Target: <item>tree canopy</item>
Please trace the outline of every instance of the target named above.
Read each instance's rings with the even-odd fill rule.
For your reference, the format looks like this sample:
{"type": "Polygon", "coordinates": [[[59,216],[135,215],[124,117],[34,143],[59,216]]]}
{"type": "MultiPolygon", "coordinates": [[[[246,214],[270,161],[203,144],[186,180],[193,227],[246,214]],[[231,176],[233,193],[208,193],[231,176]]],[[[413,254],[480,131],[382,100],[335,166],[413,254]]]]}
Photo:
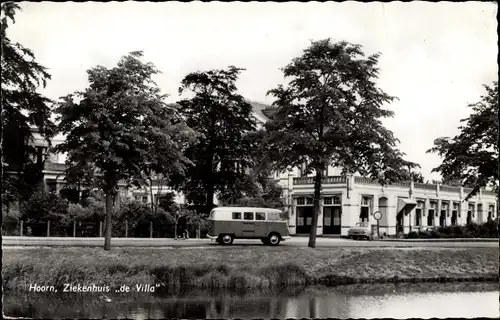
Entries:
{"type": "Polygon", "coordinates": [[[109,250],[108,233],[111,227],[110,217],[113,204],[112,200],[117,191],[119,180],[138,185],[144,180],[145,170],[169,176],[173,174],[182,175],[191,162],[183,154],[186,147],[194,141],[194,132],[185,124],[175,107],[164,102],[165,97],[151,78],[159,72],[152,63],[141,62],[142,52],[133,52],[121,59],[116,67],[110,69],[100,66],[88,70],[89,87],[83,91],[78,91],[65,97],[57,109],[59,116],[59,130],[66,135],[66,141],[55,148],[56,152],[67,152],[67,176],[68,182],[78,181],[84,177],[89,185],[96,183],[106,193],[106,236],[105,249],[109,250]]]}
{"type": "Polygon", "coordinates": [[[314,211],[309,246],[314,247],[321,189],[322,173],[328,165],[342,167],[345,174],[358,172],[365,176],[378,179],[382,183],[388,183],[406,178],[405,171],[418,166],[403,159],[404,154],[397,149],[396,145],[398,141],[392,132],[383,126],[381,119],[393,116],[393,112],[383,108],[384,104],[392,102],[395,98],[382,91],[375,83],[379,73],[377,65],[380,54],[375,54],[365,57],[360,45],[354,45],[344,41],[334,43],[329,39],[313,42],[305,51],[282,70],[289,83],[269,91],[276,99],[273,104],[277,109],[272,119],[265,126],[268,133],[264,145],[276,169],[283,171],[290,166],[298,166],[307,161],[306,173],[315,171],[314,211]]]}
{"type": "Polygon", "coordinates": [[[283,196],[283,189],[273,177],[272,163],[260,147],[265,138],[266,132],[262,129],[257,131],[253,132],[248,135],[248,140],[251,144],[250,147],[248,160],[250,161],[250,165],[242,176],[240,180],[225,189],[220,196],[220,200],[225,204],[236,206],[257,207],[266,207],[284,210],[286,206],[283,196]]]}
{"type": "Polygon", "coordinates": [[[188,125],[200,135],[199,142],[188,149],[186,155],[196,164],[189,169],[186,179],[180,179],[179,184],[186,195],[188,201],[203,208],[203,211],[208,212],[213,206],[213,199],[215,194],[223,192],[229,187],[242,180],[250,163],[250,148],[251,142],[247,134],[254,131],[256,124],[252,114],[252,107],[237,91],[236,82],[240,73],[243,69],[231,66],[226,70],[215,70],[195,72],[189,74],[183,79],[178,93],[189,91],[193,94],[192,98],[179,101],[180,109],[188,125]]]}
{"type": "Polygon", "coordinates": [[[50,119],[51,111],[51,100],[39,93],[37,89],[45,86],[50,77],[47,69],[36,61],[34,53],[19,43],[11,41],[7,33],[10,23],[15,23],[15,13],[21,9],[18,3],[4,1],[1,5],[1,79],[1,102],[2,106],[1,115],[1,138],[2,172],[7,171],[13,172],[17,174],[2,175],[2,197],[4,202],[10,202],[16,199],[27,200],[38,186],[41,175],[43,156],[42,150],[37,150],[33,142],[34,138],[32,125],[36,128],[49,146],[55,127],[50,119]]]}
{"type": "Polygon", "coordinates": [[[484,85],[486,95],[481,96],[480,101],[468,105],[471,110],[470,116],[461,120],[462,125],[458,126],[459,132],[455,137],[440,137],[434,141],[434,145],[427,153],[437,153],[443,159],[441,164],[432,170],[443,175],[443,182],[452,181],[457,182],[465,186],[473,188],[468,197],[472,196],[478,192],[481,187],[489,186],[497,190],[499,186],[498,173],[499,149],[497,141],[499,133],[498,104],[498,80],[491,85],[484,85]]]}

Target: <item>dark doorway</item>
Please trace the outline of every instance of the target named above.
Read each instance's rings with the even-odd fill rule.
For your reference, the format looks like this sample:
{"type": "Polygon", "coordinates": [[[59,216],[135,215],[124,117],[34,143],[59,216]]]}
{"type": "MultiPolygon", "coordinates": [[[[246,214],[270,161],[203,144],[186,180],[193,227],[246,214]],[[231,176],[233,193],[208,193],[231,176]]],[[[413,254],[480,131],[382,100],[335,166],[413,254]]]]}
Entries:
{"type": "Polygon", "coordinates": [[[297,218],[296,233],[300,234],[303,233],[309,233],[311,232],[312,220],[313,212],[313,208],[312,206],[310,207],[298,207],[296,208],[297,212],[296,216],[297,218]]]}
{"type": "Polygon", "coordinates": [[[445,227],[446,225],[446,210],[441,210],[441,212],[439,222],[440,227],[445,227]]]}
{"type": "Polygon", "coordinates": [[[341,234],[341,208],[340,206],[337,206],[333,207],[324,207],[323,216],[323,233],[326,234],[341,234]]]}
{"type": "Polygon", "coordinates": [[[455,209],[453,212],[452,210],[451,224],[452,226],[456,226],[457,225],[458,215],[457,211],[455,209]]]}
{"type": "Polygon", "coordinates": [[[434,210],[429,210],[427,218],[427,226],[434,226],[434,210]]]}
{"type": "Polygon", "coordinates": [[[369,220],[369,207],[361,207],[360,214],[360,216],[359,217],[361,222],[368,222],[369,220]]]}
{"type": "Polygon", "coordinates": [[[472,222],[472,212],[470,211],[467,212],[467,217],[466,222],[467,224],[471,224],[472,222]]]}
{"type": "Polygon", "coordinates": [[[415,225],[417,226],[421,226],[422,224],[422,209],[418,208],[416,209],[415,210],[415,225]]]}
{"type": "Polygon", "coordinates": [[[396,234],[403,233],[404,231],[404,211],[399,211],[396,218],[396,234]]]}

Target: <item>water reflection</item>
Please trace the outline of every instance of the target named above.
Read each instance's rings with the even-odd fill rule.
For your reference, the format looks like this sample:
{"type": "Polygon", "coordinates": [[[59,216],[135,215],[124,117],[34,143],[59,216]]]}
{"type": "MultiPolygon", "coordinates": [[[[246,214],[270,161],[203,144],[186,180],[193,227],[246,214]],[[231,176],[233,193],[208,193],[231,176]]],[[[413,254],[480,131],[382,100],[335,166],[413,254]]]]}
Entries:
{"type": "Polygon", "coordinates": [[[310,287],[276,292],[249,292],[245,293],[196,291],[184,292],[161,296],[147,295],[119,295],[109,296],[112,302],[106,302],[102,296],[89,294],[84,295],[70,294],[59,295],[53,294],[23,294],[5,293],[4,298],[4,315],[16,317],[52,318],[126,318],[143,319],[166,318],[239,318],[243,319],[262,318],[383,318],[406,318],[459,317],[463,318],[484,317],[496,318],[500,316],[498,305],[498,284],[463,283],[459,284],[427,284],[385,285],[360,285],[329,288],[310,287]]]}

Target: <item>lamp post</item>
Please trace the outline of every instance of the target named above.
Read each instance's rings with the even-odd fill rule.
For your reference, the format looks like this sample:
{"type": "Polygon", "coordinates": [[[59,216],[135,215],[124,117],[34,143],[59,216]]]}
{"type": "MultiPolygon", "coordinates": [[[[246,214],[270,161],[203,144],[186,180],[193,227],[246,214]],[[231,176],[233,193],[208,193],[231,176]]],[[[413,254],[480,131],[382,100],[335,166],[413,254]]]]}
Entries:
{"type": "Polygon", "coordinates": [[[381,219],[382,215],[383,214],[379,211],[377,211],[373,213],[373,217],[376,219],[377,223],[377,238],[380,238],[379,225],[379,220],[381,219]]]}

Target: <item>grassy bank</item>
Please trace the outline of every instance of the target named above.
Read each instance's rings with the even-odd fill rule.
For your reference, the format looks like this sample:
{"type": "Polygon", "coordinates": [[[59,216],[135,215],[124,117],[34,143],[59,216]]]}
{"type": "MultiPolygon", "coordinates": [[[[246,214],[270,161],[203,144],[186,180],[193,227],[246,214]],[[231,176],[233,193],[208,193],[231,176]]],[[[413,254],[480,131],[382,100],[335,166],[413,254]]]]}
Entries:
{"type": "Polygon", "coordinates": [[[355,283],[387,283],[441,281],[497,281],[499,268],[499,248],[437,249],[418,249],[316,248],[273,248],[259,247],[213,249],[191,248],[171,250],[149,249],[126,249],[116,248],[107,253],[100,248],[52,248],[3,250],[3,264],[2,271],[4,290],[28,290],[31,284],[54,286],[61,291],[65,283],[76,285],[107,285],[114,289],[123,284],[134,286],[138,284],[161,284],[160,289],[171,291],[184,287],[207,288],[271,288],[295,285],[322,284],[329,285],[355,283]]]}

